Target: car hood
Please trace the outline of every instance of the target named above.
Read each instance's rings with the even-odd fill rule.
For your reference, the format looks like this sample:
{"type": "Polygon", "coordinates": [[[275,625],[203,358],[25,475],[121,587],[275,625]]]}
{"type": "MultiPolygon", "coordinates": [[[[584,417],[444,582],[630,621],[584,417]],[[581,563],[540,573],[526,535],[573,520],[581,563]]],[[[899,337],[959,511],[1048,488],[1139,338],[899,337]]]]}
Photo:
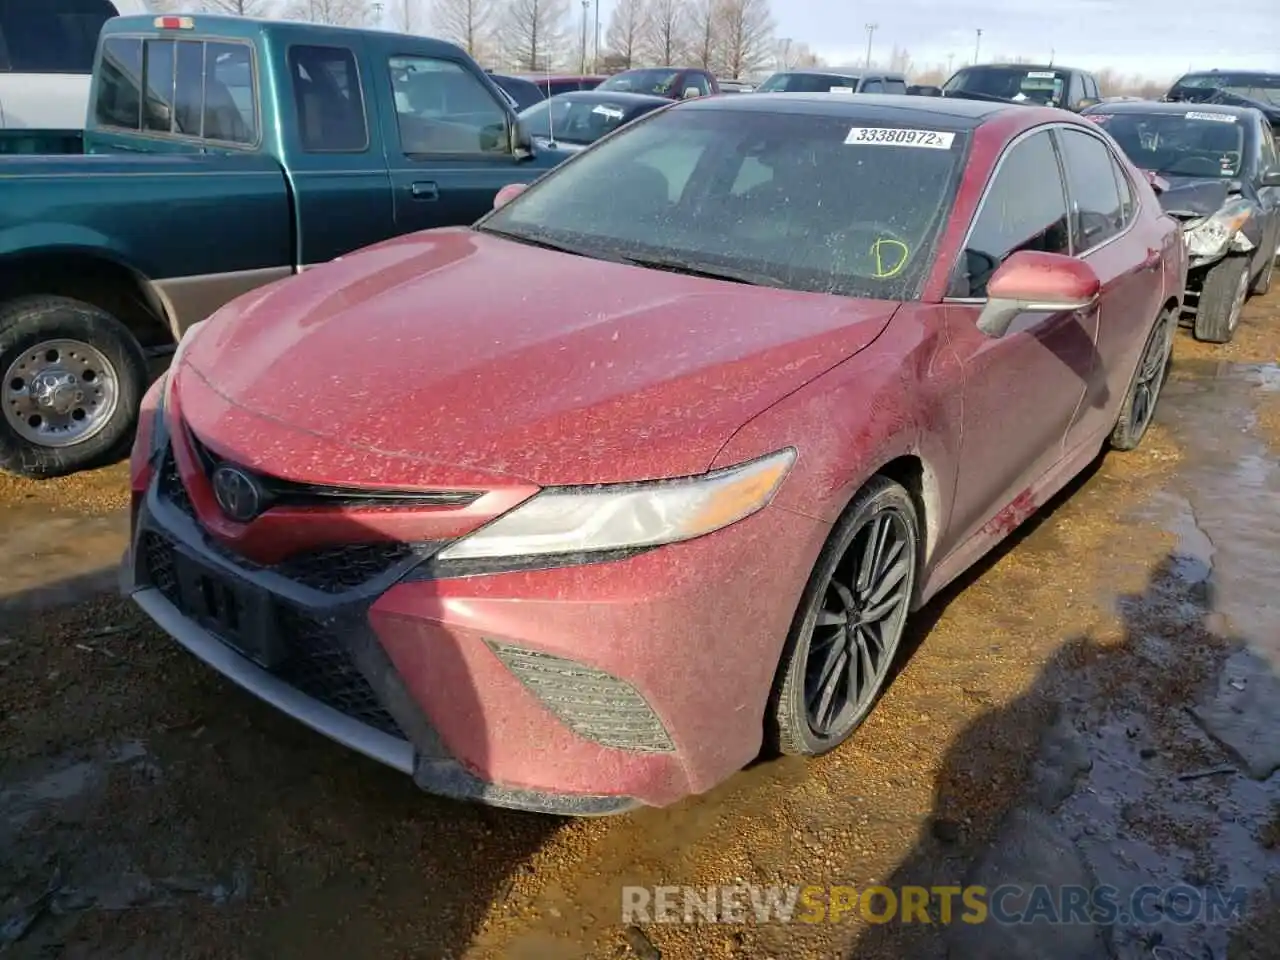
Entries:
{"type": "Polygon", "coordinates": [[[1181,177],[1159,174],[1170,186],[1158,196],[1162,209],[1171,216],[1181,220],[1199,219],[1213,215],[1221,209],[1232,192],[1233,181],[1209,178],[1181,177]]]}
{"type": "Polygon", "coordinates": [[[747,286],[577,257],[458,228],[417,233],[383,243],[247,295],[217,312],[182,349],[174,386],[192,432],[217,452],[286,479],[316,482],[413,482],[481,484],[499,477],[542,485],[598,483],[696,474],[705,470],[735,430],[788,394],[873,342],[900,304],[747,286]]]}

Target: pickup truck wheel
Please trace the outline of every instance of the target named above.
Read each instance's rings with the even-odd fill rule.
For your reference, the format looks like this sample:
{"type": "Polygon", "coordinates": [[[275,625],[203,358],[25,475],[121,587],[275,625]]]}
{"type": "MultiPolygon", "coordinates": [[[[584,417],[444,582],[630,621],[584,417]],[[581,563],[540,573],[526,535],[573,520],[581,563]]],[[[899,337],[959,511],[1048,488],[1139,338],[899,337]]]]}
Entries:
{"type": "Polygon", "coordinates": [[[111,315],[91,304],[65,297],[39,296],[17,299],[0,307],[0,468],[31,478],[57,477],[101,465],[122,455],[136,426],[139,406],[147,385],[147,363],[141,347],[128,329],[111,315]]]}
{"type": "Polygon", "coordinates": [[[1248,257],[1230,256],[1212,267],[1206,275],[1200,297],[1194,325],[1194,335],[1197,340],[1214,343],[1226,343],[1230,341],[1238,325],[1243,306],[1248,295],[1250,283],[1248,257]]]}

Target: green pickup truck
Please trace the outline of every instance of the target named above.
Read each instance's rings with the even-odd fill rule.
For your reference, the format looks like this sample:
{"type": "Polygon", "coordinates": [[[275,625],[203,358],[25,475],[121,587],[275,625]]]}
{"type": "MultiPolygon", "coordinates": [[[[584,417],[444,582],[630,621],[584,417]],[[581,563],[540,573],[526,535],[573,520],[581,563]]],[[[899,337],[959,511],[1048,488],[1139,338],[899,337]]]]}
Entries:
{"type": "Polygon", "coordinates": [[[293,22],[196,15],[120,17],[107,22],[100,37],[83,140],[65,139],[65,154],[0,156],[0,468],[31,477],[53,477],[113,461],[128,451],[151,360],[171,352],[183,330],[239,295],[397,234],[478,220],[505,184],[529,181],[570,155],[535,147],[500,90],[468,55],[452,44],[427,38],[293,22]]]}

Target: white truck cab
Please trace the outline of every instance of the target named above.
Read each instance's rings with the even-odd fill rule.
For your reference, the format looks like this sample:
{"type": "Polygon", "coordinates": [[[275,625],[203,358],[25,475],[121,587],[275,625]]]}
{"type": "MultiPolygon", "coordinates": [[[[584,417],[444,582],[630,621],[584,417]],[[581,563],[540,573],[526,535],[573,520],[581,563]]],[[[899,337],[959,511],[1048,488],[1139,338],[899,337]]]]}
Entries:
{"type": "Polygon", "coordinates": [[[83,129],[86,117],[91,72],[101,25],[114,16],[148,13],[147,0],[0,0],[0,129],[83,129]]]}

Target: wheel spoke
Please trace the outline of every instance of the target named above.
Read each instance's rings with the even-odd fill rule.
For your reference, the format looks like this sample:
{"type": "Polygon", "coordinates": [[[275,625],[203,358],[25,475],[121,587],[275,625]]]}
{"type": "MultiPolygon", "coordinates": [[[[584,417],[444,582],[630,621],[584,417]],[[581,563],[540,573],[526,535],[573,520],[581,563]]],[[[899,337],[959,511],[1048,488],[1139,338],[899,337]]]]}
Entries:
{"type": "Polygon", "coordinates": [[[845,626],[848,621],[848,616],[846,612],[823,609],[819,612],[816,623],[817,627],[845,626]]]}
{"type": "Polygon", "coordinates": [[[874,661],[871,655],[871,641],[869,631],[860,628],[858,632],[858,641],[856,645],[864,681],[864,685],[858,689],[857,695],[859,703],[874,689],[879,664],[874,661]]]}
{"type": "Polygon", "coordinates": [[[875,518],[869,526],[867,538],[855,585],[856,592],[860,595],[865,592],[877,566],[877,562],[882,546],[882,540],[888,525],[888,517],[881,515],[875,518]]]}
{"type": "Polygon", "coordinates": [[[906,548],[906,542],[902,540],[894,540],[888,550],[884,551],[878,561],[874,576],[875,581],[882,579],[888,569],[899,560],[906,548]]]}
{"type": "Polygon", "coordinates": [[[867,606],[861,613],[862,620],[867,623],[877,623],[887,618],[903,600],[904,591],[900,590],[895,591],[877,603],[867,606]]]}
{"type": "Polygon", "coordinates": [[[817,731],[823,733],[829,730],[834,712],[838,702],[837,696],[842,678],[842,669],[849,656],[847,646],[842,645],[838,650],[838,656],[829,661],[830,669],[816,692],[817,705],[811,707],[810,715],[817,731]]]}
{"type": "Polygon", "coordinates": [[[831,588],[836,592],[845,611],[856,609],[856,601],[853,592],[846,586],[838,581],[833,579],[830,584],[831,588]]]}
{"type": "Polygon", "coordinates": [[[876,606],[886,597],[906,578],[909,571],[909,559],[903,556],[879,578],[875,586],[866,599],[866,606],[876,606]]]}

